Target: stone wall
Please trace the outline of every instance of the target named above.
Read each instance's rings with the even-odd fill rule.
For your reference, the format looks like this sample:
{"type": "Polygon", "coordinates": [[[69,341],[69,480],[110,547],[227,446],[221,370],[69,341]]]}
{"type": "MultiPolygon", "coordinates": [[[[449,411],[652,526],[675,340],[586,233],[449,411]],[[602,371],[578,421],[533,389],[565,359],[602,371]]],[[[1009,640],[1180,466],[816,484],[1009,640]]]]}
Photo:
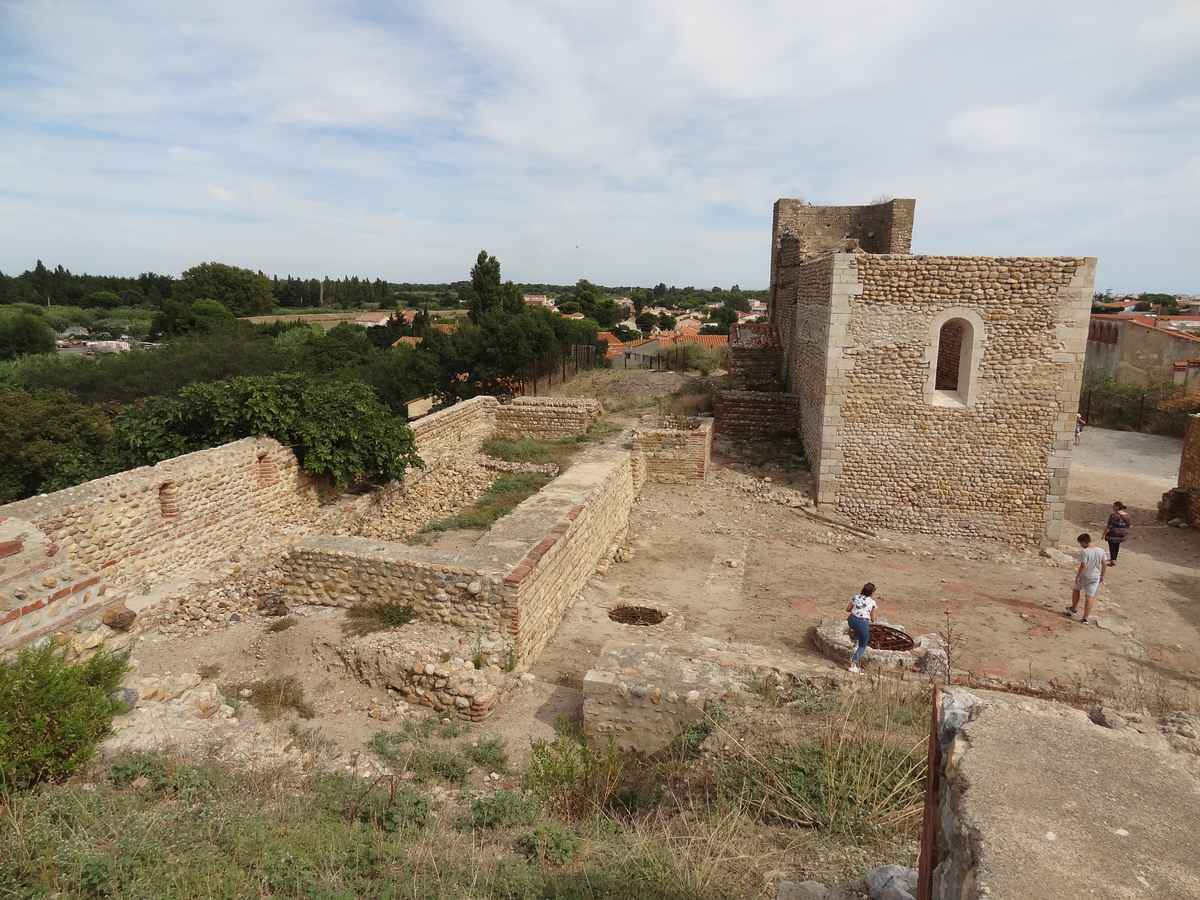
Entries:
{"type": "Polygon", "coordinates": [[[771,245],[770,301],[773,307],[777,291],[781,246],[785,237],[794,238],[796,250],[803,259],[847,249],[847,242],[854,242],[866,252],[906,254],[910,252],[915,212],[915,199],[897,199],[865,206],[815,206],[798,199],[781,198],[774,204],[771,245]]]}
{"type": "Polygon", "coordinates": [[[799,396],[805,448],[817,479],[817,498],[857,522],[920,532],[977,536],[1027,543],[1058,540],[1064,513],[1074,420],[1078,407],[1095,261],[1089,258],[1030,258],[934,257],[837,253],[804,265],[793,316],[780,321],[787,342],[789,388],[799,396]],[[934,389],[941,324],[960,320],[971,324],[970,340],[964,337],[962,394],[934,389]]]}
{"type": "Polygon", "coordinates": [[[646,480],[659,483],[687,483],[703,480],[707,472],[711,451],[713,420],[692,418],[677,421],[660,417],[642,423],[634,429],[632,440],[633,451],[644,457],[646,480]]]}
{"type": "Polygon", "coordinates": [[[445,456],[477,451],[481,443],[495,431],[499,402],[492,396],[479,396],[422,417],[410,423],[419,455],[427,465],[433,464],[445,456]]]}
{"type": "Polygon", "coordinates": [[[1200,414],[1189,416],[1189,423],[1185,436],[1181,459],[1178,486],[1187,492],[1186,506],[1188,523],[1195,527],[1200,527],[1200,414]]]}
{"type": "Polygon", "coordinates": [[[1085,363],[1085,374],[1090,379],[1110,377],[1122,384],[1149,386],[1175,381],[1175,364],[1200,358],[1200,336],[1154,327],[1132,319],[1102,315],[1092,317],[1085,363]]]}
{"type": "Polygon", "coordinates": [[[315,483],[301,472],[293,451],[268,438],[248,438],[218,447],[185,455],[0,507],[0,516],[28,520],[81,566],[104,574],[109,581],[119,585],[139,581],[155,582],[202,566],[235,550],[258,547],[278,539],[278,529],[309,520],[318,513],[319,497],[315,483]]]}
{"type": "Polygon", "coordinates": [[[586,398],[544,398],[518,397],[507,404],[499,406],[495,419],[495,436],[507,438],[531,437],[537,439],[557,439],[585,434],[600,416],[603,410],[600,401],[586,398]]]}
{"type": "Polygon", "coordinates": [[[714,399],[714,429],[720,435],[737,439],[756,439],[793,433],[799,418],[798,398],[792,394],[748,391],[718,391],[714,399]]]}
{"type": "Polygon", "coordinates": [[[410,606],[421,620],[452,625],[467,631],[501,632],[503,599],[499,576],[469,562],[455,562],[450,555],[424,548],[383,542],[369,537],[314,535],[300,538],[284,553],[281,563],[281,590],[290,602],[349,607],[379,602],[395,602],[410,606]]]}
{"type": "Polygon", "coordinates": [[[599,447],[578,457],[569,470],[496,524],[477,548],[481,554],[495,555],[515,540],[535,541],[505,578],[506,616],[518,666],[525,666],[535,659],[557,629],[559,622],[602,559],[611,554],[627,529],[631,508],[641,484],[631,453],[599,447]]]}

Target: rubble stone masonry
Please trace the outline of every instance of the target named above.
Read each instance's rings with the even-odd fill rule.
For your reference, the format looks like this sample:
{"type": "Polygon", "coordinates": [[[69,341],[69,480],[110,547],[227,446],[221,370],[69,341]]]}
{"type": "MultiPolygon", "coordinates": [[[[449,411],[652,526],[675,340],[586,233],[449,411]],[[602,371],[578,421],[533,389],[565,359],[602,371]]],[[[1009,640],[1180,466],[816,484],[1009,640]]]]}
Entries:
{"type": "Polygon", "coordinates": [[[1190,416],[1184,442],[1179,473],[1179,487],[1187,492],[1187,520],[1192,526],[1200,527],[1200,414],[1190,416]]]}
{"type": "Polygon", "coordinates": [[[635,428],[632,439],[633,450],[644,457],[646,481],[682,484],[703,480],[707,472],[711,451],[713,420],[709,418],[678,421],[669,418],[645,421],[635,428]]]}
{"type": "Polygon", "coordinates": [[[817,480],[818,500],[858,522],[920,532],[980,536],[1023,543],[1057,542],[1065,511],[1066,489],[1090,310],[1095,259],[1071,257],[1033,258],[951,257],[838,253],[803,264],[793,303],[781,296],[779,325],[786,346],[789,389],[800,396],[803,441],[817,480]],[[934,380],[942,324],[964,323],[961,391],[936,390],[934,380]]]}
{"type": "Polygon", "coordinates": [[[557,439],[582,435],[586,433],[602,413],[602,405],[598,400],[583,398],[541,398],[519,397],[500,407],[496,413],[495,436],[507,438],[531,437],[537,439],[557,439]]]}

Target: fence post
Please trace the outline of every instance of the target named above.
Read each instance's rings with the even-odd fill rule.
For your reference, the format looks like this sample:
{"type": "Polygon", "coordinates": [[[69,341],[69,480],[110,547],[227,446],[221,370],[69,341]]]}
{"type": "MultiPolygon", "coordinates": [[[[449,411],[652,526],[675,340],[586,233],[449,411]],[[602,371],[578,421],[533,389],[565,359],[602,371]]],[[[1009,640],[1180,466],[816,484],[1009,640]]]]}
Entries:
{"type": "Polygon", "coordinates": [[[1140,396],[1139,400],[1138,417],[1136,431],[1141,432],[1143,428],[1144,420],[1144,412],[1146,395],[1144,391],[1140,396]]]}

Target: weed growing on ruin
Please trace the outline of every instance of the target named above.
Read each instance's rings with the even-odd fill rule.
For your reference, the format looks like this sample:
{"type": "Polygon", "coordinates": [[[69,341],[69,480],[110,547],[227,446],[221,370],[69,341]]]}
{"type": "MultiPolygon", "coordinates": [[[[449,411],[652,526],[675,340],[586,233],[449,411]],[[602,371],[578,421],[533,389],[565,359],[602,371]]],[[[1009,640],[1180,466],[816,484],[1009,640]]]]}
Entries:
{"type": "Polygon", "coordinates": [[[207,663],[198,667],[197,671],[201,678],[205,680],[212,680],[218,677],[222,670],[222,666],[218,663],[207,663]]]}
{"type": "Polygon", "coordinates": [[[42,781],[59,781],[71,775],[90,758],[97,744],[108,734],[113,717],[125,708],[114,696],[127,669],[127,654],[97,653],[84,663],[70,664],[56,647],[49,645],[23,649],[13,657],[0,663],[0,794],[28,788],[42,781]]]}
{"type": "Polygon", "coordinates": [[[489,772],[504,773],[508,771],[508,755],[504,740],[497,738],[488,738],[464,749],[464,754],[474,763],[482,769],[489,772]]]}
{"type": "Polygon", "coordinates": [[[491,438],[483,442],[481,449],[484,454],[493,458],[513,463],[556,464],[562,472],[568,465],[572,458],[578,451],[578,443],[573,438],[562,440],[540,440],[526,437],[514,439],[504,438],[491,438]]]}
{"type": "Polygon", "coordinates": [[[552,821],[537,826],[534,830],[523,836],[517,841],[517,846],[531,861],[558,866],[564,865],[572,859],[580,843],[579,837],[564,827],[552,821]]]}
{"type": "Polygon", "coordinates": [[[439,723],[436,729],[436,733],[438,737],[446,740],[457,738],[463,733],[464,727],[459,723],[453,720],[445,721],[439,723]]]}
{"type": "Polygon", "coordinates": [[[471,508],[457,514],[427,523],[422,530],[426,532],[465,529],[487,529],[498,519],[510,512],[523,501],[537,492],[551,480],[549,476],[533,473],[510,473],[498,476],[471,508]]]}
{"type": "Polygon", "coordinates": [[[402,627],[412,621],[416,614],[411,606],[394,601],[382,601],[350,607],[346,612],[343,629],[348,635],[359,636],[402,627]]]}
{"type": "Polygon", "coordinates": [[[419,783],[434,777],[456,784],[461,784],[465,779],[470,769],[468,762],[459,754],[448,750],[431,750],[419,749],[413,751],[407,761],[406,769],[413,773],[414,779],[419,783]]]}
{"type": "Polygon", "coordinates": [[[525,786],[551,810],[568,821],[583,819],[607,808],[621,787],[627,761],[611,741],[603,751],[592,748],[577,734],[562,729],[553,741],[537,740],[532,743],[530,762],[525,775],[525,786]]]}
{"type": "Polygon", "coordinates": [[[493,794],[477,798],[471,804],[466,824],[473,828],[486,828],[490,829],[521,825],[530,825],[536,818],[539,811],[538,803],[532,798],[516,791],[501,790],[493,794]]]}
{"type": "Polygon", "coordinates": [[[303,685],[293,676],[278,676],[270,678],[222,685],[220,689],[222,694],[230,698],[244,699],[255,707],[264,720],[269,721],[276,719],[290,711],[294,711],[302,719],[312,719],[315,715],[315,710],[311,703],[306,700],[303,685]],[[242,698],[242,691],[250,691],[249,695],[242,698]]]}
{"type": "Polygon", "coordinates": [[[267,633],[279,633],[289,629],[299,624],[299,620],[291,616],[285,616],[287,617],[277,618],[264,628],[267,633]]]}
{"type": "Polygon", "coordinates": [[[295,746],[304,751],[320,755],[331,754],[336,750],[336,743],[325,735],[319,727],[306,727],[294,722],[289,725],[288,732],[295,746]]]}

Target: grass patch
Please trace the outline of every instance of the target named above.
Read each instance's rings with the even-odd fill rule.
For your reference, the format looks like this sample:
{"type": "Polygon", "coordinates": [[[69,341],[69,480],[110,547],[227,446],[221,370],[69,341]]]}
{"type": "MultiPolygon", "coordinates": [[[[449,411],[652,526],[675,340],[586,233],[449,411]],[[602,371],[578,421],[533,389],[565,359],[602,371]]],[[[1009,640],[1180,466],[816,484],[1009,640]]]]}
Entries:
{"type": "Polygon", "coordinates": [[[342,630],[348,634],[360,637],[365,634],[373,634],[377,631],[389,631],[394,628],[402,628],[418,616],[411,606],[391,600],[387,601],[382,600],[377,603],[364,603],[358,606],[352,606],[346,610],[346,618],[342,625],[342,630]]]}
{"type": "Polygon", "coordinates": [[[479,767],[489,772],[504,773],[508,772],[508,756],[504,740],[497,738],[489,738],[465,749],[464,754],[479,767]]]}
{"type": "Polygon", "coordinates": [[[43,647],[23,649],[13,657],[0,663],[0,795],[30,787],[40,782],[66,779],[89,760],[99,742],[109,733],[113,717],[125,708],[114,696],[127,669],[127,654],[98,653],[82,664],[69,664],[58,649],[49,644],[43,647]]]}
{"type": "MultiPolygon", "coordinates": [[[[429,727],[417,726],[392,732],[379,732],[372,736],[367,745],[372,752],[392,765],[395,770],[411,772],[414,780],[419,783],[435,778],[458,784],[463,782],[471,767],[467,759],[453,750],[428,748],[424,746],[429,737],[433,735],[438,725],[435,720],[424,720],[430,723],[429,727]]],[[[447,732],[442,733],[457,737],[457,732],[447,732]]]]}
{"type": "Polygon", "coordinates": [[[279,633],[287,630],[299,624],[299,620],[291,616],[288,616],[276,619],[266,626],[265,631],[268,633],[279,633]]]}
{"type": "Polygon", "coordinates": [[[603,752],[589,747],[581,736],[564,729],[552,741],[537,740],[532,743],[530,762],[524,780],[526,788],[558,816],[568,821],[585,819],[608,809],[622,787],[626,764],[625,758],[611,742],[603,752]]]}
{"type": "Polygon", "coordinates": [[[421,530],[425,532],[444,531],[462,529],[486,529],[526,499],[536,493],[552,479],[548,476],[535,473],[509,473],[497,477],[480,498],[468,509],[452,516],[430,522],[421,530]]]}
{"type": "Polygon", "coordinates": [[[302,719],[312,719],[315,715],[315,710],[305,697],[304,688],[294,676],[278,676],[254,681],[230,683],[220,686],[221,693],[229,698],[248,702],[257,710],[264,720],[269,721],[276,719],[290,711],[294,711],[302,719]],[[247,690],[251,693],[246,697],[242,697],[242,692],[247,690]]]}
{"type": "Polygon", "coordinates": [[[543,440],[531,438],[490,438],[481,445],[482,452],[492,458],[515,463],[552,464],[559,466],[560,471],[566,468],[579,449],[578,444],[574,439],[557,440],[543,440]]]}
{"type": "Polygon", "coordinates": [[[571,860],[579,846],[580,841],[577,835],[557,823],[549,822],[538,826],[532,831],[518,840],[517,846],[530,860],[546,865],[563,866],[571,860]]]}
{"type": "Polygon", "coordinates": [[[533,824],[539,812],[539,806],[536,800],[519,792],[502,790],[493,794],[475,799],[471,804],[467,823],[470,827],[491,829],[533,824]]]}
{"type": "Polygon", "coordinates": [[[336,743],[325,735],[319,727],[306,727],[294,722],[289,725],[288,732],[295,746],[301,750],[320,755],[331,754],[336,750],[336,743]]]}

